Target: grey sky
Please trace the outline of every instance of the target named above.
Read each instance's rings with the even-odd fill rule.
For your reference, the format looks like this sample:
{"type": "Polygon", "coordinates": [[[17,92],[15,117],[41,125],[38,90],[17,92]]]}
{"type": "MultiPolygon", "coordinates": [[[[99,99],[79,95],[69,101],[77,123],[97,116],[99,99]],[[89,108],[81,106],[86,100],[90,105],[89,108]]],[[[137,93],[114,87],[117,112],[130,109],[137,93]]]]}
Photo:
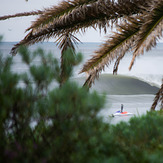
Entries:
{"type": "MultiPolygon", "coordinates": [[[[28,0],[28,2],[27,2],[24,0],[0,0],[0,16],[11,14],[15,14],[21,12],[32,11],[37,10],[53,6],[53,5],[57,5],[61,0],[28,0]]],[[[34,16],[28,16],[30,17],[12,18],[7,20],[1,21],[0,22],[0,35],[3,35],[3,41],[19,41],[24,38],[25,34],[26,36],[25,29],[26,29],[31,25],[31,21],[35,20],[36,17],[34,16]]],[[[78,38],[83,42],[100,42],[105,40],[105,37],[98,31],[93,30],[95,29],[88,29],[88,31],[83,35],[77,35],[78,38]]],[[[49,41],[53,41],[55,40],[51,40],[49,41]]]]}
{"type": "MultiPolygon", "coordinates": [[[[50,7],[54,5],[56,5],[62,0],[28,0],[28,2],[27,2],[24,0],[0,0],[0,16],[11,14],[15,14],[21,12],[32,11],[37,10],[41,10],[44,8],[50,7]]],[[[1,21],[0,22],[0,35],[3,35],[4,37],[3,41],[19,41],[22,39],[23,39],[26,34],[25,32],[24,34],[25,29],[26,29],[30,26],[32,21],[37,17],[33,16],[28,16],[30,17],[12,18],[7,20],[1,21]]],[[[101,35],[99,31],[95,31],[94,29],[88,29],[86,33],[82,35],[77,35],[78,38],[83,42],[101,42],[105,40],[106,40],[105,35],[102,33],[101,35]]],[[[159,42],[163,42],[163,38],[162,40],[159,42]]],[[[51,40],[49,41],[53,41],[55,40],[51,40]]]]}

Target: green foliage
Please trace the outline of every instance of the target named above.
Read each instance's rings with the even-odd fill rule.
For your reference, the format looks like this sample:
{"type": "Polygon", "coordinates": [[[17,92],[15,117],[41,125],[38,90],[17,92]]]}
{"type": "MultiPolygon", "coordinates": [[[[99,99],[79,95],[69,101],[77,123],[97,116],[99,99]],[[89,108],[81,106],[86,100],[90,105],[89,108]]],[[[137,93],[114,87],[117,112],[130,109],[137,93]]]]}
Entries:
{"type": "Polygon", "coordinates": [[[60,69],[58,61],[49,54],[45,54],[43,50],[39,49],[32,54],[28,49],[21,47],[19,52],[22,57],[22,61],[29,67],[29,72],[22,74],[16,74],[11,71],[12,61],[11,57],[4,58],[0,56],[0,162],[56,162],[66,163],[69,162],[88,162],[92,163],[111,162],[162,162],[163,158],[162,154],[163,152],[163,112],[150,112],[141,117],[134,117],[128,123],[122,122],[116,125],[105,124],[99,114],[100,108],[102,108],[105,102],[104,97],[99,96],[96,92],[90,93],[84,88],[79,87],[76,83],[70,82],[69,78],[72,73],[73,66],[79,63],[81,59],[81,55],[73,55],[69,48],[65,56],[66,58],[65,67],[68,79],[61,87],[59,87],[60,77],[60,69]],[[34,59],[40,60],[40,64],[36,65],[32,64],[34,59]],[[19,85],[22,80],[25,85],[19,85]]]}
{"type": "Polygon", "coordinates": [[[163,129],[162,125],[163,121],[163,117],[162,112],[150,112],[145,115],[139,118],[135,117],[131,119],[130,119],[129,123],[122,122],[116,125],[117,126],[112,126],[112,133],[115,137],[114,138],[119,142],[118,145],[122,153],[126,153],[128,154],[126,158],[127,159],[132,161],[130,162],[153,162],[153,158],[155,157],[155,158],[154,162],[158,162],[163,159],[163,157],[159,154],[163,152],[163,129]]]}
{"type": "MultiPolygon", "coordinates": [[[[70,162],[78,160],[82,162],[87,156],[88,158],[91,145],[95,146],[94,141],[99,143],[100,139],[95,135],[99,134],[97,129],[101,127],[102,119],[97,115],[104,102],[104,97],[99,97],[95,92],[91,94],[84,88],[81,88],[75,83],[68,81],[60,88],[59,86],[60,76],[60,70],[58,61],[49,54],[45,54],[43,50],[39,49],[32,54],[26,47],[21,47],[19,50],[22,60],[29,68],[29,72],[24,73],[19,75],[11,71],[12,62],[12,58],[8,56],[5,60],[1,55],[0,62],[1,60],[0,83],[0,125],[0,138],[1,154],[0,161],[5,162],[40,162],[44,161],[65,162],[70,162]],[[40,60],[40,64],[34,66],[33,61],[35,59],[40,60]],[[19,83],[23,81],[24,85],[22,87],[19,83]],[[56,87],[52,88],[55,82],[56,87]],[[82,150],[84,154],[80,154],[82,150]]],[[[69,78],[72,73],[72,67],[81,61],[81,54],[76,54],[75,57],[73,53],[70,49],[66,52],[65,59],[65,69],[67,73],[67,78],[69,78]]]]}
{"type": "Polygon", "coordinates": [[[78,65],[82,60],[82,56],[79,52],[77,56],[76,56],[71,48],[68,48],[67,50],[63,52],[63,68],[65,75],[66,73],[67,78],[69,78],[72,74],[73,66],[78,65]]]}

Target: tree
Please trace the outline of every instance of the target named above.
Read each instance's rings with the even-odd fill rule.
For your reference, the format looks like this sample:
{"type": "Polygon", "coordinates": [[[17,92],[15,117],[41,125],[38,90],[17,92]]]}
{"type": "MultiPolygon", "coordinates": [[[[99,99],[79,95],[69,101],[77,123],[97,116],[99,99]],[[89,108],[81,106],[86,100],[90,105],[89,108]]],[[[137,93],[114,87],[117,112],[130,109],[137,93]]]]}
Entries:
{"type": "Polygon", "coordinates": [[[115,162],[119,163],[124,162],[128,163],[133,162],[148,162],[150,163],[163,161],[163,112],[150,112],[140,117],[132,117],[129,122],[121,122],[116,125],[112,125],[103,121],[99,114],[100,110],[104,105],[105,100],[103,96],[99,96],[96,92],[89,93],[85,87],[80,87],[69,79],[74,64],[77,64],[80,60],[80,54],[74,55],[72,50],[65,51],[69,54],[63,56],[66,61],[67,80],[60,88],[60,71],[59,64],[52,54],[45,54],[43,50],[39,49],[32,54],[27,48],[21,47],[19,53],[22,59],[22,63],[24,63],[29,67],[28,72],[22,74],[18,74],[12,71],[12,57],[4,57],[0,54],[0,162],[10,163],[11,162],[15,163],[19,162],[24,163],[36,162],[77,163],[89,162],[87,163],[115,162]],[[36,56],[41,61],[39,65],[34,65],[33,60],[36,56]],[[51,87],[52,82],[59,83],[55,88],[51,87]],[[24,81],[24,85],[20,86],[20,81],[24,81]]]}
{"type": "Polygon", "coordinates": [[[92,138],[96,135],[96,139],[100,142],[100,136],[103,130],[108,128],[108,124],[104,124],[98,113],[100,109],[104,104],[104,97],[100,96],[95,92],[90,94],[85,88],[80,88],[75,82],[70,82],[69,78],[71,75],[73,66],[80,62],[81,58],[81,54],[77,54],[74,58],[73,50],[69,50],[64,53],[68,53],[68,55],[64,55],[65,64],[64,69],[67,76],[67,81],[59,88],[60,80],[60,70],[58,61],[50,54],[45,54],[43,50],[39,49],[32,54],[28,49],[21,47],[19,51],[22,58],[22,63],[25,63],[29,68],[29,72],[21,74],[12,73],[12,57],[8,57],[4,58],[0,55],[0,115],[0,162],[76,162],[77,160],[80,162],[90,156],[94,157],[95,151],[92,138]],[[33,59],[37,56],[42,62],[38,65],[33,65],[33,59]],[[56,82],[58,86],[54,88],[49,84],[56,82]],[[24,81],[24,85],[20,86],[20,81],[24,81]],[[85,154],[81,154],[83,152],[87,151],[85,154]]]}
{"type": "MultiPolygon", "coordinates": [[[[112,62],[116,59],[114,67],[113,74],[117,73],[119,64],[121,60],[125,55],[127,51],[131,50],[133,53],[133,57],[129,67],[130,71],[137,56],[144,53],[144,50],[148,51],[149,50],[156,45],[156,40],[162,37],[163,21],[163,0],[120,0],[116,1],[112,0],[70,0],[61,2],[58,6],[43,10],[43,12],[35,22],[27,29],[28,33],[25,38],[13,47],[11,52],[13,55],[16,54],[18,47],[22,45],[30,45],[42,41],[51,37],[55,37],[70,38],[72,35],[72,40],[77,39],[73,36],[79,31],[84,32],[86,28],[90,27],[97,28],[106,32],[109,27],[116,26],[117,30],[101,47],[100,49],[95,52],[96,53],[84,66],[81,72],[85,72],[89,74],[84,85],[91,87],[92,84],[99,75],[102,70],[112,62]]],[[[159,99],[161,99],[162,91],[162,87],[161,86],[159,95],[159,99]]],[[[66,45],[67,41],[63,41],[63,45],[66,45]]]]}

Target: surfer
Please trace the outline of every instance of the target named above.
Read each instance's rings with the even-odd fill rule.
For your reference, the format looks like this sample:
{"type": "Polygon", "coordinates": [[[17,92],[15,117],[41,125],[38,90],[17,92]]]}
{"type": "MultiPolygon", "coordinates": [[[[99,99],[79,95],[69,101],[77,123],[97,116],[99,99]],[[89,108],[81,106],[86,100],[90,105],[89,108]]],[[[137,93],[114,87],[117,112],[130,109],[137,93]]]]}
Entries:
{"type": "Polygon", "coordinates": [[[122,103],[121,105],[121,110],[116,111],[115,113],[111,115],[112,117],[119,116],[125,116],[134,115],[134,113],[126,112],[128,111],[123,111],[123,109],[124,105],[122,103]]]}
{"type": "Polygon", "coordinates": [[[121,114],[123,111],[123,104],[121,104],[121,114]]]}

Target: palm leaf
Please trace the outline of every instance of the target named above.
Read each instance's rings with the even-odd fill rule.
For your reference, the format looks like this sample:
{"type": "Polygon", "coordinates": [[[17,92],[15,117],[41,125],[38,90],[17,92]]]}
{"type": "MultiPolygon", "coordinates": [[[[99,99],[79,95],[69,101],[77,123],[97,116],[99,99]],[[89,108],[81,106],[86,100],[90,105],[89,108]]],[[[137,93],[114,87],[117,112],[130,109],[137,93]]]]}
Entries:
{"type": "Polygon", "coordinates": [[[86,72],[91,75],[87,78],[93,81],[88,81],[88,79],[86,83],[89,83],[89,86],[91,86],[91,83],[98,77],[100,72],[103,70],[105,66],[109,66],[112,61],[117,58],[124,56],[125,53],[131,48],[133,43],[134,43],[134,39],[139,30],[140,26],[140,20],[132,18],[130,18],[128,23],[122,24],[124,25],[119,26],[119,32],[114,33],[114,35],[107,41],[103,44],[99,50],[95,52],[96,54],[84,65],[82,70],[80,71],[82,72],[86,72]]]}
{"type": "Polygon", "coordinates": [[[40,28],[42,29],[43,27],[47,28],[47,26],[48,26],[54,22],[57,18],[61,17],[66,14],[67,14],[73,10],[75,8],[81,5],[88,4],[96,1],[98,0],[73,0],[71,1],[67,0],[69,1],[65,1],[59,2],[61,3],[57,6],[54,6],[50,8],[44,10],[44,13],[37,19],[32,24],[26,31],[30,30],[31,29],[35,31],[35,30],[39,30],[40,28]]]}
{"type": "Polygon", "coordinates": [[[159,101],[161,101],[161,109],[163,109],[163,80],[162,78],[162,83],[161,87],[157,93],[155,97],[154,101],[151,107],[151,110],[155,110],[156,107],[159,101]]]}
{"type": "Polygon", "coordinates": [[[152,2],[154,3],[150,3],[150,7],[151,6],[144,14],[144,23],[142,23],[142,27],[140,28],[140,32],[138,38],[136,39],[135,52],[134,50],[132,61],[131,61],[129,69],[131,69],[134,63],[136,57],[144,53],[144,49],[146,49],[146,51],[150,50],[151,48],[156,46],[156,42],[161,36],[162,38],[163,24],[163,0],[156,0],[152,2]]]}
{"type": "Polygon", "coordinates": [[[38,30],[34,32],[29,32],[25,38],[17,44],[15,45],[11,51],[12,55],[16,54],[17,50],[20,45],[29,45],[42,41],[51,37],[56,37],[62,35],[62,33],[74,32],[78,32],[79,30],[80,29],[84,31],[85,31],[85,29],[91,26],[95,28],[100,27],[98,28],[103,28],[105,29],[109,24],[109,20],[115,21],[119,18],[125,15],[129,15],[140,12],[141,10],[142,9],[138,6],[142,3],[145,7],[146,5],[145,0],[143,2],[143,4],[141,0],[133,0],[129,1],[127,0],[123,0],[118,3],[110,0],[102,1],[104,0],[99,0],[96,2],[91,3],[87,5],[85,5],[85,4],[76,8],[69,13],[56,20],[50,25],[45,28],[38,30]],[[126,9],[126,4],[128,7],[128,9],[126,9]]]}
{"type": "Polygon", "coordinates": [[[80,40],[70,33],[67,33],[62,35],[56,40],[58,46],[61,50],[61,54],[62,53],[68,49],[68,48],[72,48],[70,49],[75,50],[74,44],[75,46],[79,41],[80,43],[80,40]]]}
{"type": "Polygon", "coordinates": [[[61,50],[61,71],[60,78],[61,76],[60,86],[62,86],[62,85],[67,79],[67,77],[65,69],[65,62],[64,55],[66,55],[65,51],[70,48],[71,48],[74,55],[75,55],[75,49],[74,45],[78,43],[79,42],[81,41],[75,37],[75,36],[70,33],[67,33],[62,35],[57,39],[56,43],[57,41],[57,44],[61,50]]]}
{"type": "Polygon", "coordinates": [[[43,14],[44,11],[42,11],[38,10],[38,11],[27,12],[19,13],[12,15],[8,15],[2,16],[1,15],[0,20],[5,20],[10,18],[21,17],[25,16],[38,15],[43,14]]]}
{"type": "Polygon", "coordinates": [[[122,54],[116,59],[113,70],[113,75],[116,74],[117,74],[118,69],[120,62],[123,58],[125,55],[125,53],[122,54]]]}
{"type": "Polygon", "coordinates": [[[58,21],[54,22],[54,25],[57,25],[58,28],[62,28],[62,30],[71,30],[71,32],[76,31],[80,29],[84,29],[91,26],[96,29],[98,27],[100,30],[103,29],[106,31],[106,27],[109,26],[110,21],[110,19],[112,23],[116,22],[118,19],[124,16],[131,16],[129,15],[140,13],[143,9],[139,6],[144,6],[145,8],[147,4],[146,2],[147,0],[141,1],[143,0],[121,0],[117,2],[112,0],[98,0],[98,1],[90,3],[87,5],[85,4],[76,8],[70,12],[59,19],[58,21]]]}
{"type": "Polygon", "coordinates": [[[80,29],[84,29],[91,26],[96,29],[98,27],[100,30],[103,29],[106,31],[106,27],[109,26],[110,19],[112,23],[116,22],[118,19],[126,15],[127,16],[141,12],[142,8],[141,9],[140,5],[146,6],[146,0],[143,1],[139,0],[123,0],[116,2],[117,1],[105,0],[107,1],[101,0],[100,0],[87,4],[85,4],[73,9],[72,11],[59,18],[58,20],[54,22],[54,27],[56,24],[57,28],[62,28],[62,30],[71,30],[71,32],[76,31],[80,29]]]}
{"type": "Polygon", "coordinates": [[[98,73],[91,72],[87,78],[84,84],[82,85],[87,88],[91,88],[91,87],[95,80],[95,78],[98,78],[97,74],[98,75],[100,74],[98,73]]]}

